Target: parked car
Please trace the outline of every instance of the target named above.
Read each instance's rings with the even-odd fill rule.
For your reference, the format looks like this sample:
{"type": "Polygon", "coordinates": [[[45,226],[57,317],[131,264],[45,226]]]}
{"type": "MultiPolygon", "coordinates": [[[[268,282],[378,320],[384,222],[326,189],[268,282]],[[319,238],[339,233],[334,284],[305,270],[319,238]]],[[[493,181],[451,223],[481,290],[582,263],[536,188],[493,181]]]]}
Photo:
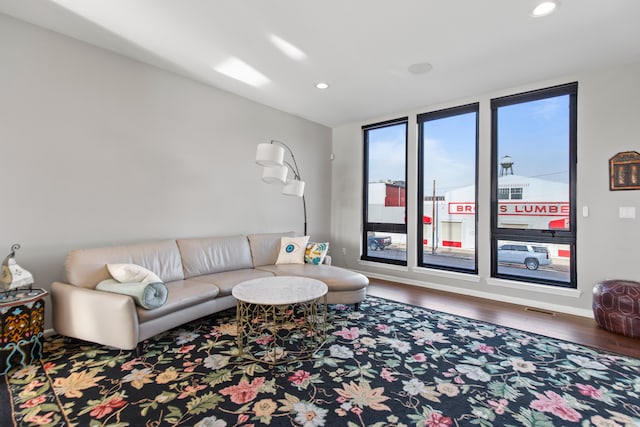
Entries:
{"type": "Polygon", "coordinates": [[[498,249],[498,262],[521,264],[525,265],[528,270],[536,270],[541,265],[550,265],[551,263],[547,248],[541,246],[537,246],[521,244],[503,244],[498,249]]]}
{"type": "Polygon", "coordinates": [[[379,249],[383,251],[386,247],[391,245],[391,236],[367,236],[367,244],[370,250],[374,251],[379,249]]]}

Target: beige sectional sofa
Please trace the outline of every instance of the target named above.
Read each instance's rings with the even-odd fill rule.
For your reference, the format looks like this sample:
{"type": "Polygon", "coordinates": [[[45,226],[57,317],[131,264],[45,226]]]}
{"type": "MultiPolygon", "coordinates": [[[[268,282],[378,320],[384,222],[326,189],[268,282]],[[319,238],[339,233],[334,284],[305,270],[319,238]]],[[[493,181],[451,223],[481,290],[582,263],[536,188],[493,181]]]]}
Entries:
{"type": "Polygon", "coordinates": [[[357,304],[365,299],[368,281],[364,275],[331,265],[329,256],[323,264],[276,264],[280,246],[280,237],[293,236],[294,232],[284,233],[255,234],[243,236],[195,238],[157,241],[134,245],[76,250],[69,253],[66,262],[67,282],[53,282],[51,290],[53,310],[53,327],[57,333],[122,349],[134,349],[144,340],[169,329],[210,314],[235,306],[236,302],[231,293],[233,287],[243,281],[260,277],[281,276],[306,276],[326,282],[329,290],[327,297],[328,303],[357,304]],[[106,265],[115,263],[136,264],[154,272],[166,285],[169,292],[165,305],[149,310],[137,306],[131,296],[95,290],[98,283],[111,277],[106,265]]]}

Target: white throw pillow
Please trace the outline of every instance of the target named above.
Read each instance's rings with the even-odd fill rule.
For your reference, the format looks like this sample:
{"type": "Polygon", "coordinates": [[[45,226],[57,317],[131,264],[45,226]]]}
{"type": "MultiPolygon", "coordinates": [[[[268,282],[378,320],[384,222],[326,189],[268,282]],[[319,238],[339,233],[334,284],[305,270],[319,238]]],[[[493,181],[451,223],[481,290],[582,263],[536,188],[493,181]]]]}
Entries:
{"type": "Polygon", "coordinates": [[[143,283],[153,283],[162,282],[162,280],[153,272],[141,266],[134,264],[107,264],[107,268],[112,277],[119,282],[128,283],[134,282],[143,283]]]}
{"type": "Polygon", "coordinates": [[[310,236],[303,236],[301,237],[282,237],[278,257],[275,264],[304,264],[304,258],[306,246],[310,236]]]}

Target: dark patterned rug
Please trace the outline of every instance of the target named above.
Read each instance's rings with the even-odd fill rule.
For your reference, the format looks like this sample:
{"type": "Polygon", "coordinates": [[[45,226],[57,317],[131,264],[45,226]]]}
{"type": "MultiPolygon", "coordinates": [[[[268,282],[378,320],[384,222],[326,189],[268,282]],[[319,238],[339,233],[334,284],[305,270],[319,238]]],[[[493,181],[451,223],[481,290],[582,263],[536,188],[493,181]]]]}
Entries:
{"type": "MultiPolygon", "coordinates": [[[[263,425],[320,426],[528,426],[532,427],[557,426],[640,427],[640,360],[600,351],[572,343],[369,296],[358,313],[342,305],[330,305],[327,338],[312,360],[270,367],[237,357],[235,311],[228,310],[170,331],[147,341],[142,356],[58,336],[47,339],[42,364],[14,371],[0,378],[0,426],[187,426],[210,427],[263,425]]],[[[293,333],[291,340],[301,339],[293,333]]]]}

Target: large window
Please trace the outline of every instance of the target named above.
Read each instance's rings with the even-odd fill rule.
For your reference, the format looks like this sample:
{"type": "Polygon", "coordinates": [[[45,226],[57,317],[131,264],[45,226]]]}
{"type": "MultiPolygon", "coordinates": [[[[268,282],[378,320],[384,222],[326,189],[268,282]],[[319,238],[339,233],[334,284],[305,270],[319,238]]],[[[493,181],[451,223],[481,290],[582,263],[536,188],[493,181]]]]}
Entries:
{"type": "Polygon", "coordinates": [[[363,252],[362,259],[388,263],[406,265],[406,213],[406,198],[407,190],[406,179],[407,135],[407,118],[362,127],[363,128],[364,140],[364,182],[363,194],[364,198],[363,221],[363,252]]]}
{"type": "Polygon", "coordinates": [[[464,106],[418,115],[419,160],[418,203],[418,265],[433,268],[467,272],[477,272],[476,237],[477,216],[476,212],[477,186],[478,103],[464,106]]]}
{"type": "Polygon", "coordinates": [[[576,185],[576,171],[577,83],[574,83],[496,99],[491,102],[492,118],[492,276],[529,282],[576,288],[576,209],[575,205],[576,185]]]}

